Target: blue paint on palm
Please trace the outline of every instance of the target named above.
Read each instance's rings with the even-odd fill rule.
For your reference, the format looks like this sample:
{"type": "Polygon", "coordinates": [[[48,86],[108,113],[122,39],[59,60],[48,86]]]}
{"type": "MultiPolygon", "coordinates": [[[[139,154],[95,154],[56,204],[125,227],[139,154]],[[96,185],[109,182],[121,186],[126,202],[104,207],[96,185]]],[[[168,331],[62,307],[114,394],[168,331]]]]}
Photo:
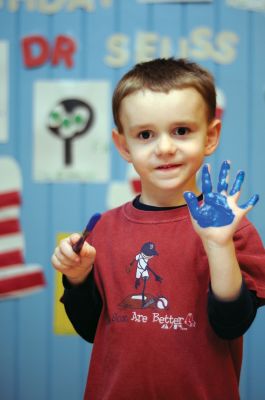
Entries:
{"type": "Polygon", "coordinates": [[[209,193],[204,196],[204,203],[201,207],[198,203],[197,197],[191,192],[185,192],[184,196],[193,217],[197,221],[200,226],[204,228],[209,227],[219,227],[228,225],[232,223],[235,216],[228,204],[226,197],[218,193],[209,193]]]}
{"type": "MultiPolygon", "coordinates": [[[[202,171],[202,190],[204,197],[204,203],[200,206],[194,193],[190,192],[185,192],[184,197],[189,208],[192,216],[198,223],[200,227],[206,228],[207,227],[220,227],[228,225],[232,223],[235,217],[235,216],[232,210],[228,205],[227,198],[222,192],[227,192],[228,186],[227,181],[230,168],[230,164],[226,161],[224,161],[221,166],[217,188],[217,193],[212,192],[212,185],[210,173],[207,165],[204,165],[202,171]]],[[[229,195],[232,196],[240,191],[245,175],[243,171],[239,171],[229,195]]],[[[254,195],[244,204],[240,208],[245,209],[256,204],[259,198],[259,195],[254,195]]]]}

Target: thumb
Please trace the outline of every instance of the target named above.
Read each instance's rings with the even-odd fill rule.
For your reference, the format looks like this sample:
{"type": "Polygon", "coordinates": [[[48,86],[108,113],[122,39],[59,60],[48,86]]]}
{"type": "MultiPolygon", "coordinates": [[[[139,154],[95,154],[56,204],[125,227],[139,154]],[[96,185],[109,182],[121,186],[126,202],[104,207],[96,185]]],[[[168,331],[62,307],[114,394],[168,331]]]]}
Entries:
{"type": "Polygon", "coordinates": [[[69,237],[70,243],[74,252],[80,256],[82,258],[87,258],[91,259],[92,257],[94,260],[95,256],[95,250],[89,243],[85,241],[82,235],[74,233],[69,237]]]}
{"type": "Polygon", "coordinates": [[[183,193],[183,195],[188,207],[191,214],[194,219],[197,220],[198,218],[199,205],[198,200],[194,193],[188,191],[183,193]]]}
{"type": "Polygon", "coordinates": [[[95,248],[85,241],[83,244],[83,245],[80,252],[80,256],[83,258],[89,258],[89,259],[94,261],[96,255],[96,251],[95,248]]]}
{"type": "Polygon", "coordinates": [[[70,246],[71,245],[73,246],[81,237],[82,236],[78,233],[73,233],[69,236],[68,240],[69,239],[70,246]]]}
{"type": "Polygon", "coordinates": [[[255,206],[259,199],[259,196],[260,195],[256,194],[254,195],[244,204],[239,207],[240,208],[244,210],[247,210],[247,212],[252,208],[255,206]]]}

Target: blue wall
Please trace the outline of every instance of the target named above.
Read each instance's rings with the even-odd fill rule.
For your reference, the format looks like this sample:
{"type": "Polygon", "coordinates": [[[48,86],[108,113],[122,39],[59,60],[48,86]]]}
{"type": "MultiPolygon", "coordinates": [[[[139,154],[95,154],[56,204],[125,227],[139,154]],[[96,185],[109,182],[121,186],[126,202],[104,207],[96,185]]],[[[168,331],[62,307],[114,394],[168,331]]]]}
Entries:
{"type": "MultiPolygon", "coordinates": [[[[194,4],[146,4],[131,0],[97,1],[86,2],[94,4],[94,10],[77,9],[71,12],[64,7],[57,12],[46,14],[37,10],[29,10],[29,2],[20,2],[17,10],[11,11],[7,2],[3,1],[0,6],[0,40],[7,40],[10,45],[10,62],[9,139],[7,143],[0,143],[0,156],[7,155],[17,160],[23,174],[23,203],[21,220],[26,240],[26,263],[39,263],[44,267],[47,284],[46,290],[20,299],[11,299],[0,302],[0,398],[4,400],[73,400],[82,398],[91,346],[76,336],[56,336],[53,331],[54,272],[50,263],[57,232],[81,231],[88,215],[106,209],[107,184],[63,183],[45,183],[33,181],[33,170],[34,135],[33,128],[33,83],[42,79],[102,79],[110,81],[112,89],[123,73],[137,61],[138,42],[140,33],[154,34],[152,56],[186,55],[210,69],[215,74],[217,85],[226,95],[226,104],[223,120],[223,132],[220,147],[210,161],[215,172],[223,158],[232,160],[234,171],[242,167],[247,173],[243,198],[258,191],[262,199],[249,216],[265,241],[265,186],[264,182],[265,160],[265,106],[264,102],[265,76],[265,13],[231,8],[224,0],[194,4]],[[68,68],[62,63],[57,66],[47,63],[38,68],[31,69],[24,67],[20,40],[27,35],[42,34],[51,44],[59,34],[72,36],[78,45],[74,58],[74,68],[68,68]],[[109,66],[106,56],[111,54],[107,47],[107,41],[114,33],[122,33],[127,44],[127,58],[117,66],[109,66]],[[202,26],[207,31],[198,31],[202,26]]],[[[264,310],[260,309],[254,324],[245,337],[244,364],[241,383],[242,399],[264,400],[265,396],[264,370],[265,360],[264,332],[265,326],[264,310]]],[[[111,179],[125,179],[124,164],[111,146],[111,179]]]]}

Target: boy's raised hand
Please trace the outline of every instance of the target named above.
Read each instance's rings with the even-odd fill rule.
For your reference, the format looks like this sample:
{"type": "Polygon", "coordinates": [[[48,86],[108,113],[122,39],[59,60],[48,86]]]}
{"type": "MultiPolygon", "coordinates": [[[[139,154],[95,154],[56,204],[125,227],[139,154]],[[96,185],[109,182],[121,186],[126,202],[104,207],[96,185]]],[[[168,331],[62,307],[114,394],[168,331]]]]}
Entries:
{"type": "Polygon", "coordinates": [[[75,233],[64,239],[60,243],[55,249],[51,259],[52,264],[54,268],[60,272],[65,275],[72,284],[79,284],[83,282],[91,271],[95,259],[96,253],[95,247],[90,246],[86,241],[83,245],[81,250],[79,254],[76,254],[73,250],[72,246],[80,239],[80,235],[75,233]]]}
{"type": "Polygon", "coordinates": [[[244,204],[239,206],[237,203],[239,199],[241,188],[245,175],[243,171],[239,171],[236,177],[231,190],[228,194],[228,182],[230,167],[229,161],[224,161],[220,170],[217,192],[213,192],[211,178],[208,165],[204,165],[202,171],[202,190],[204,197],[204,202],[200,206],[194,193],[190,192],[185,192],[184,197],[189,208],[193,221],[194,228],[203,240],[209,240],[219,244],[224,244],[232,238],[238,224],[244,215],[246,215],[259,199],[259,195],[254,195],[244,204]]]}

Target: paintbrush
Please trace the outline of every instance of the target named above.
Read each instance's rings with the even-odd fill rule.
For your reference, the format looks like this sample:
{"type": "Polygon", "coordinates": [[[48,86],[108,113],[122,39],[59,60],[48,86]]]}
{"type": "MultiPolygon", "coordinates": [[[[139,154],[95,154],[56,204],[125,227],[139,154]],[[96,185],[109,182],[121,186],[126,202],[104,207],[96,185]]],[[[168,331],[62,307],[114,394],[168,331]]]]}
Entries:
{"type": "Polygon", "coordinates": [[[99,213],[94,213],[88,222],[86,227],[82,233],[82,235],[78,241],[72,246],[73,251],[77,254],[79,254],[85,241],[101,217],[101,214],[99,213]]]}

